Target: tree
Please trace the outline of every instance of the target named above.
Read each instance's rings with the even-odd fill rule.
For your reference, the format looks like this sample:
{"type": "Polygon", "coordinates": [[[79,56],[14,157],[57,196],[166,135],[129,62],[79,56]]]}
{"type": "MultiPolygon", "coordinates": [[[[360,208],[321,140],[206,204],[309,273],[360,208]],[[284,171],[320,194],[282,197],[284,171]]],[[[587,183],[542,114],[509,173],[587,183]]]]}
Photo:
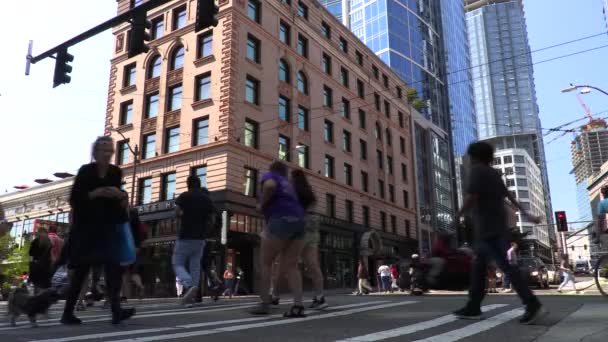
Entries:
{"type": "Polygon", "coordinates": [[[412,102],[412,106],[418,111],[422,111],[422,110],[427,108],[428,106],[426,102],[426,101],[417,98],[412,102]]]}
{"type": "Polygon", "coordinates": [[[408,88],[407,91],[407,100],[409,104],[412,104],[418,97],[418,93],[416,89],[414,88],[408,88]]]}
{"type": "Polygon", "coordinates": [[[3,279],[1,287],[3,288],[10,287],[13,280],[25,273],[28,272],[29,266],[29,256],[30,242],[27,242],[20,247],[16,247],[12,248],[7,257],[2,263],[1,268],[1,274],[3,279]]]}

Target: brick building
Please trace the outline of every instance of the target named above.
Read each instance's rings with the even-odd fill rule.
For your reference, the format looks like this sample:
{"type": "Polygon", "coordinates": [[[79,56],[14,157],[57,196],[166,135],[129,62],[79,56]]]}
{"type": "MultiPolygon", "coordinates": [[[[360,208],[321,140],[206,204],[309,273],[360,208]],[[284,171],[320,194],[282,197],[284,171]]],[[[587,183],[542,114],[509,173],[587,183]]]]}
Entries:
{"type": "MultiPolygon", "coordinates": [[[[257,256],[257,235],[263,227],[263,220],[255,208],[260,178],[273,160],[283,159],[292,167],[306,171],[319,199],[315,211],[322,225],[321,260],[327,287],[349,287],[354,285],[356,261],[362,233],[374,228],[382,237],[385,257],[411,254],[417,247],[416,201],[412,141],[412,110],[406,99],[406,84],[352,33],[314,0],[287,1],[221,0],[218,27],[194,32],[196,1],[176,0],[147,12],[153,25],[149,52],[132,58],[127,57],[127,41],[130,24],[114,27],[115,43],[110,78],[105,132],[111,135],[117,143],[116,163],[124,168],[125,191],[135,194],[142,217],[151,227],[147,246],[151,280],[159,285],[153,292],[171,294],[174,281],[169,260],[177,227],[171,200],[186,189],[186,179],[191,173],[199,176],[219,207],[230,214],[227,250],[215,246],[211,257],[220,269],[230,260],[245,271],[249,286],[254,286],[253,269],[257,256]],[[137,168],[136,189],[132,189],[133,158],[128,145],[141,149],[141,160],[137,168]]],[[[117,0],[119,14],[129,10],[133,1],[117,0]]]]}

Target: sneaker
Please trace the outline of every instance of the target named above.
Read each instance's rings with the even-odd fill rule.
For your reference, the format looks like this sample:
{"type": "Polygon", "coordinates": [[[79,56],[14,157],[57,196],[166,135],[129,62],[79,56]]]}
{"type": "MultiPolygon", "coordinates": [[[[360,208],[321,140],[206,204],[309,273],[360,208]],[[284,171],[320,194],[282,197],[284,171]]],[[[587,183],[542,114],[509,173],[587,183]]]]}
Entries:
{"type": "Polygon", "coordinates": [[[184,305],[193,303],[194,299],[194,295],[195,296],[198,289],[198,288],[194,286],[192,287],[191,287],[186,291],[184,295],[181,299],[181,303],[184,305]]]}
{"type": "Polygon", "coordinates": [[[503,293],[513,293],[513,290],[511,289],[506,289],[501,292],[503,293]]]}
{"type": "Polygon", "coordinates": [[[482,313],[480,309],[474,310],[467,307],[463,308],[452,313],[459,319],[474,320],[480,320],[482,317],[482,313]]]}
{"type": "Polygon", "coordinates": [[[280,298],[278,297],[273,296],[271,302],[271,304],[276,306],[279,305],[280,301],[280,298]]]}
{"type": "Polygon", "coordinates": [[[135,315],[136,311],[135,308],[130,308],[126,309],[122,309],[118,312],[112,314],[112,324],[118,324],[125,320],[129,319],[130,318],[135,315]]]}
{"type": "Polygon", "coordinates": [[[82,323],[82,321],[72,314],[66,314],[64,313],[60,321],[61,324],[68,325],[81,325],[82,323]]]}
{"type": "Polygon", "coordinates": [[[520,319],[520,323],[525,325],[529,325],[534,323],[535,322],[540,318],[546,314],[546,311],[540,303],[534,303],[536,304],[531,304],[526,307],[526,310],[524,314],[520,319]]]}
{"type": "Polygon", "coordinates": [[[313,298],[313,301],[309,308],[311,309],[318,310],[322,310],[327,308],[329,306],[328,305],[325,300],[325,298],[326,297],[322,296],[318,298],[316,297],[313,298]]]}

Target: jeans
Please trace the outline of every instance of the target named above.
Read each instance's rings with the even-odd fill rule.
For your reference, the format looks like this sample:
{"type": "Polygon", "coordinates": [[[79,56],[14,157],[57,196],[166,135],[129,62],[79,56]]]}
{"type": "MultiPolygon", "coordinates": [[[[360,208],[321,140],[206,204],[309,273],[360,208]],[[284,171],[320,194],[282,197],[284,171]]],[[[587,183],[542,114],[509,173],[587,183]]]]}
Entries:
{"type": "Polygon", "coordinates": [[[176,242],[172,259],[173,266],[178,282],[186,289],[193,287],[199,287],[201,275],[201,260],[203,255],[205,244],[205,240],[180,240],[179,238],[176,242]],[[188,270],[186,270],[186,265],[188,265],[188,270]]]}
{"type": "Polygon", "coordinates": [[[385,291],[390,291],[391,289],[391,277],[389,276],[381,276],[382,285],[382,289],[385,291]]]}
{"type": "Polygon", "coordinates": [[[570,272],[562,272],[564,279],[563,281],[558,288],[558,290],[560,290],[566,286],[569,282],[572,282],[572,285],[575,290],[576,290],[576,284],[574,275],[570,272]]]}
{"type": "Polygon", "coordinates": [[[497,266],[509,277],[511,284],[525,305],[531,305],[540,303],[536,297],[529,288],[522,276],[517,266],[509,264],[506,256],[508,248],[508,243],[503,239],[497,238],[478,241],[476,248],[476,257],[474,260],[471,283],[471,288],[469,292],[469,301],[467,305],[470,309],[479,310],[485,295],[486,278],[488,265],[492,259],[495,261],[497,266]]]}

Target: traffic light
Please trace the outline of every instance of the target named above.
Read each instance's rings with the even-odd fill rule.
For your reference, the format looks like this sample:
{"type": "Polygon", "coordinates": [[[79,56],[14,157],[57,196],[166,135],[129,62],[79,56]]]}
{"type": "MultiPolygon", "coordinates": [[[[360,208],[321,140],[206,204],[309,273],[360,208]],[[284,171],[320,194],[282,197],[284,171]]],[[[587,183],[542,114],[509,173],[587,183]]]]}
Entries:
{"type": "Polygon", "coordinates": [[[149,48],[147,47],[146,42],[152,40],[149,34],[146,30],[150,29],[152,26],[151,22],[147,19],[147,15],[145,11],[138,11],[133,15],[132,24],[132,28],[129,34],[128,51],[128,57],[130,58],[140,54],[148,52],[149,48]]]}
{"type": "Polygon", "coordinates": [[[565,211],[556,211],[555,214],[557,229],[558,232],[567,232],[568,230],[568,226],[567,222],[566,213],[565,211]]]}
{"type": "Polygon", "coordinates": [[[575,250],[575,246],[571,246],[572,251],[574,252],[575,250]]]}
{"type": "Polygon", "coordinates": [[[195,25],[195,32],[197,32],[212,26],[215,27],[218,25],[218,21],[219,7],[215,4],[215,0],[197,0],[196,20],[195,25]]]}
{"type": "Polygon", "coordinates": [[[72,67],[68,63],[74,61],[74,56],[67,52],[67,48],[63,48],[57,52],[56,59],[53,81],[53,88],[54,88],[62,84],[70,83],[71,78],[68,74],[72,71],[72,67]]]}
{"type": "Polygon", "coordinates": [[[586,249],[587,251],[588,247],[585,243],[584,248],[585,251],[586,249]]]}

